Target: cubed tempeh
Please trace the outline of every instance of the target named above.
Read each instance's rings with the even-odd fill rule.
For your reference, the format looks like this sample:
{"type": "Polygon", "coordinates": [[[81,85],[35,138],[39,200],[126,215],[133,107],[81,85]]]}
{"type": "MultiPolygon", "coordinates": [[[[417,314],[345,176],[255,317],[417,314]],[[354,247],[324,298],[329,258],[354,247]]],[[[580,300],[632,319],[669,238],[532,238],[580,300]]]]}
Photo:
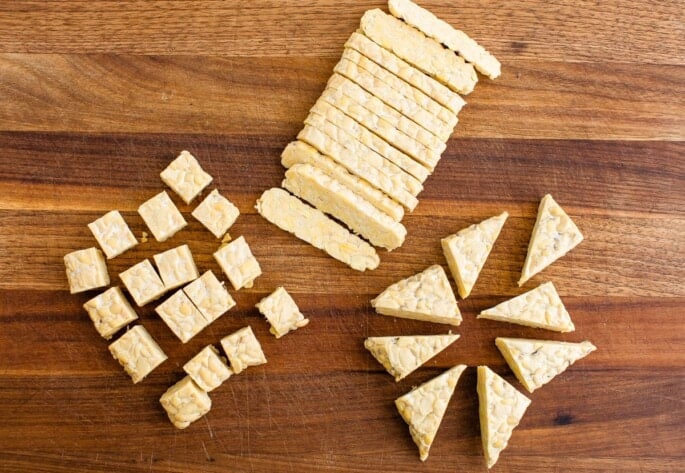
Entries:
{"type": "Polygon", "coordinates": [[[264,192],[257,202],[256,207],[262,217],[284,230],[291,233],[315,247],[325,251],[334,258],[359,271],[376,268],[379,263],[379,258],[374,248],[366,242],[318,210],[306,204],[282,189],[273,188],[264,192]]]}
{"type": "Polygon", "coordinates": [[[338,163],[345,167],[348,171],[367,181],[410,210],[414,209],[418,203],[416,197],[402,187],[396,185],[393,180],[377,169],[370,165],[358,156],[352,154],[349,150],[332,139],[322,131],[314,127],[306,125],[300,132],[296,138],[307,143],[315,148],[320,152],[330,157],[338,163]]]}
{"type": "Polygon", "coordinates": [[[474,67],[466,63],[463,58],[446,49],[438,42],[428,37],[418,30],[396,18],[383,12],[379,8],[366,11],[361,20],[361,29],[365,35],[383,47],[391,51],[419,69],[440,81],[456,92],[466,94],[472,92],[478,79],[474,67]]]}
{"type": "Polygon", "coordinates": [[[418,89],[456,114],[458,114],[466,103],[461,96],[441,83],[374,42],[361,33],[355,32],[350,37],[344,47],[355,49],[363,55],[418,89]]]}
{"type": "Polygon", "coordinates": [[[498,60],[484,48],[462,31],[456,29],[444,21],[438,18],[432,13],[409,0],[389,0],[388,5],[391,13],[435,40],[460,55],[467,61],[473,64],[478,71],[492,79],[497,78],[501,72],[501,66],[498,60]]]}
{"type": "Polygon", "coordinates": [[[386,213],[397,222],[401,221],[404,215],[404,207],[390,198],[381,191],[364,180],[349,172],[342,166],[329,157],[321,154],[313,147],[301,141],[293,141],[286,146],[281,156],[281,162],[284,167],[289,168],[298,163],[308,163],[322,170],[336,179],[367,200],[380,210],[386,213]]]}
{"type": "Polygon", "coordinates": [[[305,122],[316,126],[316,122],[325,119],[330,122],[341,128],[366,146],[404,170],[410,174],[422,183],[427,179],[431,172],[428,168],[391,145],[383,139],[370,131],[329,103],[323,102],[318,102],[311,108],[310,113],[305,122]]]}
{"type": "MultiPolygon", "coordinates": [[[[449,138],[457,122],[456,116],[442,107],[436,112],[432,113],[423,108],[414,97],[406,97],[381,79],[355,61],[361,55],[353,50],[347,50],[335,67],[335,72],[348,78],[367,91],[420,126],[429,131],[444,141],[449,138]],[[446,119],[441,114],[442,110],[452,115],[446,119]]],[[[385,71],[386,74],[391,75],[385,71]]]]}
{"type": "Polygon", "coordinates": [[[322,211],[331,215],[344,223],[355,232],[369,240],[372,244],[391,250],[401,246],[406,236],[406,230],[404,226],[378,210],[367,201],[322,171],[308,164],[298,164],[289,169],[285,174],[286,178],[283,182],[283,187],[322,211]]]}

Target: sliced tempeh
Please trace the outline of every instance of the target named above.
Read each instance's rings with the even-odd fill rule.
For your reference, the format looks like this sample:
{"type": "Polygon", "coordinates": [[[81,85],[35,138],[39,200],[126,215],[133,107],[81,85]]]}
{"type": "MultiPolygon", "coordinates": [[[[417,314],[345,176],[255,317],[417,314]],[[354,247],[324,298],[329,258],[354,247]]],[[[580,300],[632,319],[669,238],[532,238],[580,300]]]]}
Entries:
{"type": "Polygon", "coordinates": [[[396,221],[401,221],[404,215],[403,207],[366,181],[352,174],[329,157],[321,154],[313,147],[301,141],[295,141],[288,144],[281,155],[281,162],[284,167],[289,168],[296,164],[310,164],[322,170],[367,200],[380,210],[386,213],[396,221]]]}
{"type": "Polygon", "coordinates": [[[306,125],[300,132],[296,138],[307,143],[315,148],[320,152],[330,157],[345,168],[350,172],[367,181],[410,210],[414,209],[418,203],[416,197],[403,187],[397,185],[392,179],[351,152],[346,148],[332,139],[322,131],[312,126],[306,125]]]}
{"type": "Polygon", "coordinates": [[[430,174],[430,170],[421,164],[389,144],[384,140],[364,127],[332,105],[326,102],[317,102],[310,111],[310,115],[305,119],[305,123],[311,124],[313,126],[322,125],[321,120],[324,119],[332,123],[346,132],[372,150],[410,174],[422,183],[427,179],[430,174]]]}
{"type": "Polygon", "coordinates": [[[359,271],[376,268],[380,261],[375,249],[365,241],[353,234],[318,210],[304,203],[284,190],[276,188],[266,190],[257,201],[256,208],[262,217],[284,230],[291,233],[315,247],[325,251],[334,258],[359,271]]]}
{"type": "Polygon", "coordinates": [[[421,32],[392,16],[385,13],[379,9],[367,10],[361,19],[361,28],[364,34],[381,46],[389,50],[424,72],[440,81],[456,92],[466,94],[472,91],[478,79],[475,70],[471,64],[467,64],[464,59],[456,55],[451,51],[446,49],[438,42],[426,36],[421,32]]]}
{"type": "Polygon", "coordinates": [[[377,44],[362,34],[355,32],[350,37],[344,47],[354,49],[395,75],[423,92],[428,96],[449,109],[457,115],[466,103],[461,96],[444,85],[403,60],[391,52],[377,44]]]}
{"type": "MultiPolygon", "coordinates": [[[[312,126],[323,132],[332,139],[344,147],[351,153],[359,157],[365,162],[382,172],[387,176],[393,179],[395,185],[404,187],[407,191],[416,196],[423,190],[423,186],[420,181],[407,172],[378,153],[363,143],[353,134],[347,131],[331,121],[324,118],[323,120],[310,114],[305,121],[305,124],[312,126]]],[[[332,105],[322,102],[317,102],[316,108],[332,107],[332,105]]]]}
{"type": "Polygon", "coordinates": [[[410,433],[419,450],[421,461],[425,461],[428,457],[430,449],[441,423],[448,404],[453,394],[460,377],[467,365],[457,365],[400,397],[396,399],[395,404],[401,416],[409,426],[410,433]]]}
{"type": "Polygon", "coordinates": [[[517,390],[510,384],[486,366],[479,366],[477,370],[478,375],[477,388],[479,403],[479,412],[482,444],[488,468],[492,467],[497,462],[500,452],[506,447],[515,427],[517,426],[531,402],[528,398],[517,390]]]}
{"type": "Polygon", "coordinates": [[[440,159],[445,143],[421,127],[384,104],[353,83],[334,73],[329,82],[329,88],[325,90],[319,100],[330,103],[388,142],[425,166],[432,171],[440,159]],[[432,141],[432,147],[425,145],[427,141],[432,141]]]}
{"type": "Polygon", "coordinates": [[[511,323],[561,332],[570,332],[576,330],[569,314],[565,308],[552,282],[547,282],[534,289],[481,312],[477,317],[498,321],[511,323]]]}
{"type": "Polygon", "coordinates": [[[388,372],[395,377],[395,381],[399,381],[404,378],[445,349],[459,338],[458,334],[448,334],[440,335],[412,336],[400,336],[370,337],[365,340],[364,346],[388,372]]]}
{"type": "Polygon", "coordinates": [[[531,394],[536,389],[542,386],[564,371],[571,365],[597,349],[590,341],[574,343],[528,339],[498,337],[495,341],[498,348],[517,378],[531,394]]]}
{"type": "Polygon", "coordinates": [[[373,245],[392,250],[402,245],[406,235],[406,229],[402,224],[394,221],[386,214],[377,210],[373,205],[327,174],[309,164],[298,164],[287,170],[282,186],[293,194],[309,203],[323,212],[327,213],[346,224],[351,230],[369,240],[373,245]]]}
{"type": "Polygon", "coordinates": [[[444,270],[440,265],[433,265],[422,272],[393,284],[370,302],[379,314],[437,323],[444,323],[452,325],[460,325],[462,318],[457,303],[444,270]]]}
{"type": "Polygon", "coordinates": [[[462,31],[456,29],[427,10],[417,5],[410,0],[388,0],[389,11],[395,16],[402,19],[428,36],[460,55],[467,61],[473,64],[478,71],[492,79],[498,78],[502,69],[500,63],[495,57],[462,31]]]}
{"type": "Polygon", "coordinates": [[[492,217],[481,222],[460,230],[457,234],[451,235],[441,240],[442,248],[452,274],[457,284],[459,293],[462,298],[468,297],[508,216],[508,212],[504,212],[498,216],[492,217]]]}
{"type": "MultiPolygon", "coordinates": [[[[416,102],[415,97],[406,97],[352,59],[362,55],[353,50],[346,50],[334,70],[339,74],[343,75],[381,100],[386,104],[445,141],[449,138],[457,122],[457,117],[440,106],[440,111],[444,111],[452,116],[446,121],[440,116],[429,112],[416,102]]],[[[385,71],[386,74],[391,75],[385,71]]]]}
{"type": "Polygon", "coordinates": [[[583,240],[583,235],[575,224],[562,208],[555,202],[551,195],[547,193],[539,204],[537,219],[530,240],[527,255],[518,285],[522,285],[533,276],[569,252],[583,240]]]}
{"type": "Polygon", "coordinates": [[[458,115],[409,83],[389,71],[376,63],[355,49],[346,47],[342,56],[342,58],[349,60],[365,71],[371,74],[382,86],[387,87],[405,99],[410,101],[409,106],[413,109],[418,106],[422,110],[427,112],[445,124],[452,129],[458,124],[458,115]]]}

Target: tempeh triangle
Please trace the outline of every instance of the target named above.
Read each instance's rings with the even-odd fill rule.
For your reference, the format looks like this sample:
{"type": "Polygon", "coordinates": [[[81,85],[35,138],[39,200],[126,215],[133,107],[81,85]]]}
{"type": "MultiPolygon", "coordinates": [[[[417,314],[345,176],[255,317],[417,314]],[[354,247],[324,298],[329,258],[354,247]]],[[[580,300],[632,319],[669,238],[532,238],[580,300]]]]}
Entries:
{"type": "Polygon", "coordinates": [[[565,308],[552,282],[547,282],[534,289],[489,309],[482,311],[477,317],[527,326],[561,332],[570,332],[576,330],[569,314],[565,308]]]}
{"type": "Polygon", "coordinates": [[[418,447],[421,461],[425,461],[429,455],[429,451],[442,421],[445,411],[454,391],[460,376],[465,369],[467,365],[457,365],[395,400],[395,404],[400,414],[409,426],[411,436],[418,447]]]}
{"type": "Polygon", "coordinates": [[[479,402],[479,412],[482,444],[488,468],[492,467],[497,461],[501,452],[506,447],[515,427],[517,426],[531,402],[528,398],[517,390],[510,384],[486,366],[479,366],[477,371],[478,375],[477,387],[479,402]]]}
{"type": "Polygon", "coordinates": [[[459,334],[446,334],[442,335],[370,337],[365,340],[364,346],[388,372],[395,377],[395,381],[401,380],[442,351],[459,338],[459,334]]]}
{"type": "Polygon", "coordinates": [[[498,348],[517,378],[531,394],[536,389],[547,383],[575,362],[596,350],[595,346],[588,341],[573,343],[541,340],[498,337],[495,342],[498,348]]]}
{"type": "Polygon", "coordinates": [[[526,258],[518,285],[522,285],[533,276],[569,252],[583,240],[583,235],[575,224],[562,208],[555,202],[551,195],[547,194],[543,198],[540,203],[536,222],[531,237],[526,258]]]}
{"type": "Polygon", "coordinates": [[[391,285],[370,303],[379,314],[430,322],[460,325],[462,318],[455,297],[443,268],[439,265],[433,265],[422,272],[391,285]]]}
{"type": "Polygon", "coordinates": [[[459,294],[463,298],[467,298],[473,287],[508,216],[507,211],[499,215],[470,226],[461,230],[457,233],[441,240],[443,251],[451,272],[457,284],[459,294]]]}

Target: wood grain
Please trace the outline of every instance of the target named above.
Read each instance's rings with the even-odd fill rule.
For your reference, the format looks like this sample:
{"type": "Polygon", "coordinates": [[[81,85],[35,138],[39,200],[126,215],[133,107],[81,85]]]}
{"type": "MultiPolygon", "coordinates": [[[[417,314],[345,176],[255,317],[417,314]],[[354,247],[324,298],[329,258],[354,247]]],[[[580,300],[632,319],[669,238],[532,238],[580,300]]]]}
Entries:
{"type": "MultiPolygon", "coordinates": [[[[309,109],[322,91],[336,61],[335,56],[331,58],[284,57],[266,58],[171,56],[2,54],[0,60],[0,99],[5,105],[0,111],[0,130],[177,133],[198,133],[280,135],[293,136],[300,129],[309,109]]],[[[513,62],[497,81],[481,80],[475,91],[466,98],[468,104],[462,113],[455,137],[562,139],[681,140],[685,137],[685,87],[682,80],[685,70],[683,65],[624,64],[547,62],[532,59],[513,62]]],[[[335,55],[340,55],[344,41],[340,41],[335,55]]]]}
{"type": "MultiPolygon", "coordinates": [[[[685,311],[685,49],[682,7],[677,2],[465,1],[456,6],[435,0],[421,3],[480,40],[503,61],[503,76],[494,83],[482,78],[461,115],[459,125],[415,212],[404,219],[409,232],[405,246],[391,253],[382,252],[379,270],[358,274],[262,220],[252,207],[262,191],[281,182],[280,151],[296,134],[363,11],[383,2],[167,1],[0,1],[0,358],[0,472],[345,472],[486,471],[479,441],[475,365],[486,363],[520,388],[493,344],[497,335],[575,341],[590,339],[599,350],[532,395],[533,403],[493,472],[684,472],[685,311]],[[193,152],[243,214],[230,233],[245,236],[265,271],[251,290],[232,291],[238,306],[183,346],[148,306],[139,310],[140,319],[170,358],[139,385],[133,385],[113,359],[80,306],[93,294],[69,295],[61,257],[70,251],[96,244],[85,225],[112,208],[120,209],[137,236],[146,229],[135,208],[163,188],[158,173],[183,148],[193,152]],[[511,214],[470,298],[459,303],[464,316],[460,340],[406,379],[396,384],[362,347],[366,336],[445,332],[445,326],[378,316],[368,301],[390,283],[443,260],[438,239],[503,210],[511,214]],[[213,411],[183,432],[172,428],[157,400],[182,374],[182,365],[202,347],[247,324],[252,325],[270,361],[231,379],[212,394],[213,411]],[[406,427],[393,406],[393,399],[457,363],[468,363],[426,464],[421,464],[406,427]],[[586,238],[579,247],[520,289],[516,285],[540,197],[550,191],[578,223],[586,238]],[[476,319],[476,313],[549,279],[555,283],[577,327],[574,333],[560,334],[476,319]],[[311,320],[307,327],[276,341],[253,305],[278,285],[285,285],[311,320]]],[[[189,221],[188,227],[163,245],[152,240],[107,263],[115,284],[118,272],[157,252],[188,242],[200,268],[221,271],[210,256],[220,243],[189,215],[193,208],[172,196],[189,221]]]]}

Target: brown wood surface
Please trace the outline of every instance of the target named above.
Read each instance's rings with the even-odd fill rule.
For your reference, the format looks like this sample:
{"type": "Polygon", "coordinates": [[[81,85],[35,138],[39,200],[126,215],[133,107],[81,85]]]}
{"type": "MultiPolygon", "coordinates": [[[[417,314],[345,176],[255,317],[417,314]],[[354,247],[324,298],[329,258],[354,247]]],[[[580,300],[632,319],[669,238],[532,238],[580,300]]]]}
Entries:
{"type": "MultiPolygon", "coordinates": [[[[0,413],[0,472],[123,472],[486,471],[480,447],[474,365],[488,364],[520,388],[493,344],[497,335],[594,342],[599,350],[529,397],[534,401],[493,472],[593,471],[685,471],[685,143],[685,33],[682,2],[612,1],[423,1],[434,12],[475,36],[503,61],[503,76],[495,82],[482,78],[460,117],[460,123],[415,212],[404,219],[410,235],[402,249],[382,254],[379,270],[364,274],[355,272],[263,221],[252,208],[261,191],[281,183],[280,150],[294,137],[363,11],[383,2],[322,1],[0,1],[0,413]],[[157,175],[181,149],[190,149],[243,214],[230,233],[245,236],[265,271],[251,290],[232,291],[239,305],[184,346],[178,341],[148,306],[139,311],[142,321],[170,358],[141,384],[134,386],[111,356],[80,305],[94,294],[69,295],[61,257],[67,252],[96,244],[85,225],[109,209],[120,209],[138,236],[145,230],[136,206],[164,188],[157,175]],[[377,316],[368,301],[392,282],[443,260],[438,239],[504,209],[511,215],[470,298],[459,303],[465,317],[458,342],[406,379],[396,384],[362,347],[365,336],[445,332],[445,326],[377,316]],[[182,366],[198,349],[249,323],[262,341],[269,363],[232,378],[212,394],[212,412],[183,432],[172,428],[157,400],[182,374],[182,366]],[[457,388],[427,462],[423,465],[392,400],[458,362],[470,365],[457,388]],[[540,196],[550,191],[578,223],[587,240],[520,290],[516,285],[540,196]],[[555,282],[576,324],[575,333],[559,334],[474,319],[481,310],[549,279],[555,282]],[[312,321],[308,327],[275,341],[253,305],[278,285],[285,285],[312,321]]],[[[190,225],[166,243],[148,242],[109,262],[111,276],[158,251],[188,242],[201,269],[220,270],[211,257],[219,242],[189,216],[192,206],[180,205],[190,225]]]]}

